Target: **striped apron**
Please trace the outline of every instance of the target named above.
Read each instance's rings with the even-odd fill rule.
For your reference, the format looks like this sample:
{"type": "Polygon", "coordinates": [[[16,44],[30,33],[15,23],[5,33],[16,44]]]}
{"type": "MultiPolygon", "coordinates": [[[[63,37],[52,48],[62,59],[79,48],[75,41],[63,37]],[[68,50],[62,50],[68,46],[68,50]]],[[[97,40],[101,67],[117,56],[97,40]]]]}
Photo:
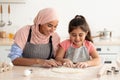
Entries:
{"type": "Polygon", "coordinates": [[[52,41],[52,36],[50,36],[49,41],[49,43],[45,44],[34,44],[30,43],[31,36],[31,32],[32,32],[31,28],[30,28],[28,37],[27,42],[23,51],[22,57],[23,56],[25,58],[34,58],[47,59],[54,58],[53,50],[52,41]]]}
{"type": "Polygon", "coordinates": [[[65,57],[66,58],[70,59],[73,63],[82,62],[90,60],[89,52],[88,51],[86,47],[84,46],[82,46],[78,48],[71,47],[73,46],[71,45],[66,52],[65,57]]]}

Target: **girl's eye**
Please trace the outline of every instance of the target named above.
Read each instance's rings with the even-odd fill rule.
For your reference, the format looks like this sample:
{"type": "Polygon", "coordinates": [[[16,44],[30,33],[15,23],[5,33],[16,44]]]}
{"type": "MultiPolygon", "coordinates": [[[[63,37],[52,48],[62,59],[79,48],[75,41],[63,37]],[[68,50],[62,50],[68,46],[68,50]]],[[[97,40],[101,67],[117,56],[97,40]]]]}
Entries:
{"type": "MultiPolygon", "coordinates": [[[[76,37],[78,35],[75,34],[71,34],[71,36],[76,37]]],[[[79,37],[83,37],[83,34],[79,34],[79,37]]]]}
{"type": "Polygon", "coordinates": [[[76,37],[78,35],[74,34],[71,34],[71,36],[76,37]]]}
{"type": "Polygon", "coordinates": [[[81,37],[84,35],[80,34],[78,35],[81,37]]]}

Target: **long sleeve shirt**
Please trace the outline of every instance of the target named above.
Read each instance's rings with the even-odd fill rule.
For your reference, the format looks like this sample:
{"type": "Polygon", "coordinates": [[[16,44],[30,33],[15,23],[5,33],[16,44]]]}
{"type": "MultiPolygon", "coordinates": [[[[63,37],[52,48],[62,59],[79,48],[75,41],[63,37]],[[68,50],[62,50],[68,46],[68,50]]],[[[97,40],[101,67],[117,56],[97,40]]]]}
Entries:
{"type": "Polygon", "coordinates": [[[11,46],[11,50],[9,54],[8,55],[8,56],[12,61],[17,58],[20,57],[22,57],[22,53],[23,53],[22,49],[16,44],[15,43],[11,46]]]}

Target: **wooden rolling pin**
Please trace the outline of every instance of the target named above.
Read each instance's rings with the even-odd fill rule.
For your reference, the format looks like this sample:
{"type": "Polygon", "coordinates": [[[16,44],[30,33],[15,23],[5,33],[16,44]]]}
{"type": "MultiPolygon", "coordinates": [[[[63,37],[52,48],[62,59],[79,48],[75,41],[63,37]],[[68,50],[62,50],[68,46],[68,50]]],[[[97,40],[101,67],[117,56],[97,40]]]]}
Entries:
{"type": "Polygon", "coordinates": [[[118,67],[120,68],[120,59],[117,59],[116,62],[118,67]]]}
{"type": "Polygon", "coordinates": [[[0,6],[0,13],[2,14],[3,13],[2,6],[1,4],[0,6]]]}
{"type": "Polygon", "coordinates": [[[10,3],[8,6],[8,14],[10,14],[10,3]]]}
{"type": "Polygon", "coordinates": [[[107,67],[105,64],[100,68],[100,69],[98,73],[97,72],[97,77],[100,77],[104,75],[106,71],[107,67]]]}

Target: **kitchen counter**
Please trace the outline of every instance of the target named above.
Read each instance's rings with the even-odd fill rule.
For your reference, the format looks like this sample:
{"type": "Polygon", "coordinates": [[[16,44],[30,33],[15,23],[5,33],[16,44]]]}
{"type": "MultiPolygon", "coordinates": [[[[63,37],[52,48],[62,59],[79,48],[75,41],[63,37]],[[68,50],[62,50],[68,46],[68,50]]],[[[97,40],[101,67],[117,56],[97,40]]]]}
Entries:
{"type": "Polygon", "coordinates": [[[0,46],[9,46],[13,44],[13,40],[11,38],[11,40],[7,38],[0,38],[0,46]]]}
{"type": "MultiPolygon", "coordinates": [[[[95,46],[120,46],[120,39],[105,39],[107,40],[103,39],[102,39],[97,38],[93,39],[95,46]]],[[[6,38],[4,39],[0,38],[0,46],[8,45],[12,45],[13,44],[13,40],[10,40],[6,38]]]]}
{"type": "Polygon", "coordinates": [[[97,38],[93,39],[95,46],[120,46],[120,39],[116,38],[117,39],[102,39],[97,38]]]}
{"type": "MultiPolygon", "coordinates": [[[[83,69],[84,71],[77,73],[59,73],[53,72],[51,69],[53,68],[49,68],[33,67],[19,66],[15,66],[14,65],[13,70],[5,72],[0,73],[0,79],[3,80],[110,80],[105,78],[108,78],[110,75],[109,76],[105,75],[99,78],[98,79],[97,74],[101,68],[101,66],[90,67],[88,68],[83,69]],[[31,69],[32,71],[32,73],[30,75],[26,76],[24,76],[24,70],[25,70],[27,69],[31,69]]],[[[112,77],[115,78],[120,79],[120,78],[119,74],[120,75],[119,73],[117,77],[113,77],[113,74],[112,77]]],[[[111,79],[114,80],[116,79],[111,79]]]]}

